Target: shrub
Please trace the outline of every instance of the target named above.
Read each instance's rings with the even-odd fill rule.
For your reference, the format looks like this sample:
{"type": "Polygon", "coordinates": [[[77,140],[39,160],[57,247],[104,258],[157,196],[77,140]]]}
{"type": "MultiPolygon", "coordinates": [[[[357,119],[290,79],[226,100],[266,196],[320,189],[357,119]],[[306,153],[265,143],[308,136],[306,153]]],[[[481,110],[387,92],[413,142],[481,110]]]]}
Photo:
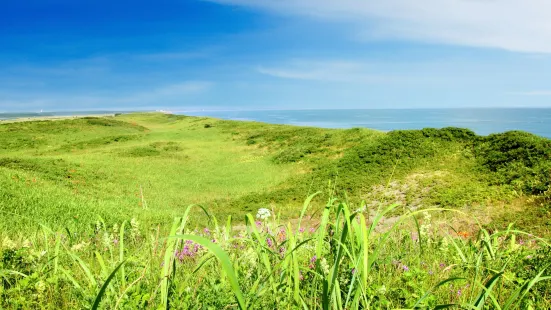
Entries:
{"type": "Polygon", "coordinates": [[[494,182],[498,184],[510,184],[530,194],[540,194],[549,189],[551,177],[551,140],[521,131],[511,131],[504,133],[491,135],[483,139],[475,149],[475,153],[480,164],[493,173],[495,178],[494,182]]]}

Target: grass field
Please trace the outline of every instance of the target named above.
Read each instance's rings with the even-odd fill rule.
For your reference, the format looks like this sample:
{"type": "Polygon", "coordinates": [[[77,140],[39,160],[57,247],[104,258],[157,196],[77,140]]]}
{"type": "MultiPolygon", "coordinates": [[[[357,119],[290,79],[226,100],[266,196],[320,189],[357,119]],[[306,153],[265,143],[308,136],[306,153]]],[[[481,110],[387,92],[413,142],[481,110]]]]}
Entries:
{"type": "Polygon", "coordinates": [[[548,279],[551,196],[551,141],[522,132],[510,132],[481,138],[468,130],[454,128],[383,132],[364,129],[332,130],[148,113],[48,121],[0,124],[0,257],[0,308],[176,308],[299,308],[372,309],[453,307],[471,309],[541,308],[551,301],[548,279]]]}

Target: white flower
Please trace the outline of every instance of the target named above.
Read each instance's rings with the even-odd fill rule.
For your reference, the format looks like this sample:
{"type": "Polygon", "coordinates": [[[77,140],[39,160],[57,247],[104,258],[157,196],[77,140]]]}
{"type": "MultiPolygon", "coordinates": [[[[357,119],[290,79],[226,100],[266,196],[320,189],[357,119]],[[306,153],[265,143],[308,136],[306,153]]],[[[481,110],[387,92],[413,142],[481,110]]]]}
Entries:
{"type": "Polygon", "coordinates": [[[132,218],[130,222],[131,226],[131,237],[135,239],[136,238],[140,236],[140,232],[139,227],[140,224],[138,220],[134,218],[132,218]]]}
{"type": "Polygon", "coordinates": [[[262,208],[258,210],[257,215],[256,217],[262,220],[264,220],[268,219],[271,215],[270,210],[265,208],[262,208]]]}
{"type": "Polygon", "coordinates": [[[324,258],[323,257],[320,261],[320,266],[324,274],[328,275],[330,271],[330,269],[326,259],[324,258]]]}
{"type": "Polygon", "coordinates": [[[75,251],[79,251],[86,248],[89,244],[90,243],[85,242],[81,242],[81,243],[74,245],[71,247],[71,250],[77,252],[75,251]]]}

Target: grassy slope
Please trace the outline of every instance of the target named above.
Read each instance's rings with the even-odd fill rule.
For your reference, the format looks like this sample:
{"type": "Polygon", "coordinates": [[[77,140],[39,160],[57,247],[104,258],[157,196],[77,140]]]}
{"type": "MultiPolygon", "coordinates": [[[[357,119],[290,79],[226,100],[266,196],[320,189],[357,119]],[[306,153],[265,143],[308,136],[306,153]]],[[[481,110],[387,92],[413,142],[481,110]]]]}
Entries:
{"type": "Polygon", "coordinates": [[[112,282],[103,293],[103,306],[118,304],[120,309],[157,308],[185,309],[208,307],[215,309],[236,307],[237,288],[231,286],[219,263],[234,267],[240,290],[251,309],[282,308],[348,308],[412,308],[415,304],[432,308],[442,304],[458,303],[467,308],[506,304],[515,291],[522,293],[514,305],[539,309],[550,303],[551,286],[546,282],[537,283],[530,291],[527,286],[550,263],[548,241],[518,231],[487,231],[475,226],[469,214],[454,212],[406,213],[402,208],[451,207],[492,219],[502,227],[517,221],[531,232],[546,236],[549,232],[551,141],[515,132],[480,138],[464,129],[380,132],[365,129],[331,130],[153,114],[136,114],[110,118],[0,124],[0,212],[0,307],[23,309],[64,309],[91,308],[113,269],[112,282]],[[196,244],[166,237],[173,217],[183,215],[189,203],[203,203],[222,222],[229,213],[242,220],[244,214],[267,206],[295,219],[306,196],[319,189],[323,191],[308,211],[317,221],[304,220],[300,230],[295,221],[289,224],[272,217],[243,231],[242,225],[219,225],[205,220],[198,207],[191,210],[195,221],[183,224],[181,218],[175,220],[171,234],[185,233],[211,247],[220,246],[220,251],[208,251],[196,244]],[[379,226],[371,211],[396,202],[401,202],[379,226]],[[340,215],[360,210],[355,216],[374,226],[372,231],[355,219],[347,224],[340,215]],[[318,212],[330,195],[344,199],[328,203],[324,212],[318,212]],[[36,222],[44,223],[55,230],[40,229],[36,222]],[[440,215],[449,218],[449,223],[435,220],[440,215]],[[333,294],[323,288],[330,282],[333,294]],[[406,222],[388,229],[397,220],[406,222]],[[97,222],[99,214],[107,223],[97,222]],[[329,225],[317,225],[320,219],[329,225]],[[142,192],[147,206],[142,205],[142,192]],[[489,285],[496,278],[498,285],[489,285]],[[208,222],[210,230],[202,229],[208,222]]]}
{"type": "MultiPolygon", "coordinates": [[[[452,130],[398,131],[387,134],[366,129],[335,130],[219,120],[158,114],[133,114],[109,118],[17,123],[0,125],[0,206],[2,210],[24,215],[48,225],[75,227],[96,221],[98,214],[111,223],[135,216],[146,223],[165,223],[183,212],[185,205],[200,203],[222,218],[229,214],[242,220],[244,214],[265,206],[274,208],[286,217],[295,217],[299,206],[309,193],[321,190],[325,192],[317,201],[325,201],[327,195],[344,195],[359,208],[361,200],[369,206],[399,202],[409,208],[439,206],[455,208],[509,204],[521,192],[510,181],[494,182],[497,174],[481,164],[481,147],[487,144],[467,130],[452,130]]],[[[532,215],[536,219],[548,210],[544,208],[532,215]]],[[[0,224],[13,228],[18,226],[11,221],[0,224]]],[[[542,232],[549,229],[542,223],[542,232]]]]}

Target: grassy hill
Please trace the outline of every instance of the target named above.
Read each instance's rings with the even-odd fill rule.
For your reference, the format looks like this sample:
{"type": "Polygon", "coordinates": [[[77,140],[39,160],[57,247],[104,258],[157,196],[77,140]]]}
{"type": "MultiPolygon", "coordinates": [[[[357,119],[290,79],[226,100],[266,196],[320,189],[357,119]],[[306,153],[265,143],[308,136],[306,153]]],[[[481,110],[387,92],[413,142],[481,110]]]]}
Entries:
{"type": "MultiPolygon", "coordinates": [[[[518,228],[545,237],[550,235],[551,140],[518,131],[480,137],[466,129],[453,128],[382,132],[357,128],[345,130],[299,127],[150,113],[48,121],[38,121],[0,124],[0,238],[3,242],[3,263],[0,268],[6,307],[31,307],[41,300],[56,308],[87,307],[93,305],[91,298],[105,293],[109,302],[116,302],[119,294],[129,308],[157,305],[190,295],[183,292],[188,286],[170,288],[163,280],[162,296],[153,295],[157,275],[170,271],[153,263],[170,260],[171,252],[184,243],[172,243],[161,237],[175,234],[174,219],[179,217],[180,233],[216,226],[216,237],[203,232],[202,237],[225,239],[225,247],[234,246],[231,226],[240,234],[246,228],[245,215],[267,207],[275,222],[261,224],[271,228],[260,233],[271,235],[282,227],[292,236],[285,224],[300,225],[303,202],[314,193],[304,222],[316,229],[317,254],[327,251],[327,261],[340,263],[333,241],[347,225],[339,216],[342,210],[357,211],[370,223],[389,222],[380,229],[389,229],[405,214],[415,220],[394,230],[393,246],[402,247],[404,231],[410,230],[421,236],[420,224],[429,224],[423,209],[431,211],[434,230],[444,224],[483,243],[484,238],[473,238],[480,232],[504,231],[511,222],[518,228]],[[124,256],[146,265],[138,298],[133,304],[127,294],[129,279],[140,279],[140,268],[134,266],[134,273],[116,279],[118,287],[101,293],[100,284],[124,256]],[[20,255],[29,255],[24,240],[32,240],[47,250],[49,259],[43,262],[37,253],[28,265],[20,255]],[[74,300],[41,294],[36,285],[46,285],[47,291],[62,287],[74,300]],[[336,235],[325,233],[324,219],[333,225],[336,235]],[[133,235],[126,245],[116,250],[125,233],[133,235]],[[78,256],[80,244],[97,247],[78,256]],[[373,217],[386,207],[395,204],[380,220],[373,217]],[[27,301],[17,299],[27,289],[34,295],[27,301]],[[187,214],[191,204],[199,204],[206,212],[197,207],[187,214]],[[32,284],[28,289],[20,283],[24,280],[32,284]],[[60,260],[68,264],[60,271],[60,260]]],[[[394,292],[384,305],[405,307],[439,282],[418,278],[408,292],[394,292]]],[[[401,269],[412,254],[427,249],[405,246],[400,259],[394,256],[389,244],[379,250],[387,255],[379,267],[397,260],[401,269]]],[[[212,307],[234,302],[237,295],[230,282],[205,284],[204,289],[214,294],[216,285],[227,295],[212,307]]],[[[276,301],[292,308],[301,305],[300,298],[283,297],[274,286],[272,294],[257,306],[267,307],[276,301]]],[[[262,258],[265,250],[256,248],[255,252],[266,269],[290,268],[292,260],[284,252],[280,258],[286,267],[270,264],[275,258],[262,258]]],[[[373,288],[398,283],[402,273],[378,275],[373,288]]],[[[293,275],[283,273],[279,281],[294,283],[303,271],[297,265],[293,275]]],[[[306,289],[321,296],[306,304],[323,305],[323,285],[319,286],[306,289]]],[[[430,232],[436,243],[426,248],[442,246],[442,233],[430,232]]],[[[356,258],[352,244],[344,258],[352,265],[356,258]]],[[[240,285],[259,293],[258,283],[242,281],[240,285]]],[[[281,245],[290,246],[308,239],[285,239],[281,245]]],[[[258,271],[257,279],[268,279],[262,271],[244,270],[245,274],[258,271]]],[[[480,252],[463,241],[474,257],[480,252]]],[[[179,268],[195,268],[197,260],[179,268]]],[[[263,243],[268,239],[257,236],[250,239],[263,243]]],[[[365,304],[359,292],[355,305],[365,304]]],[[[463,254],[460,262],[468,264],[468,258],[463,254]]],[[[323,267],[318,261],[310,270],[323,267]]],[[[187,275],[183,283],[194,281],[187,275]]],[[[434,258],[441,254],[429,251],[434,258]]],[[[474,276],[470,271],[462,276],[474,276]]]]}

